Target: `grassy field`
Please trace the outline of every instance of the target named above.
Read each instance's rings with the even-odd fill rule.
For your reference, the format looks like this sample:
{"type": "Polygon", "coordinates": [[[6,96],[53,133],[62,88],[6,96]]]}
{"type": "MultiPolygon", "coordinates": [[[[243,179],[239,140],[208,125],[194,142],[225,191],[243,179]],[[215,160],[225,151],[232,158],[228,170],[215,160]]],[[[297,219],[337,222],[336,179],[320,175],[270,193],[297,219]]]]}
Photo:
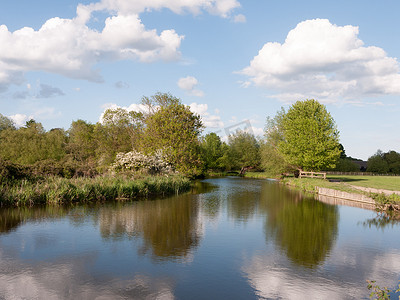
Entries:
{"type": "Polygon", "coordinates": [[[361,176],[339,175],[328,175],[328,179],[340,180],[341,181],[352,185],[370,188],[381,189],[396,191],[400,191],[400,176],[361,176]]]}
{"type": "MultiPolygon", "coordinates": [[[[393,191],[400,191],[400,176],[364,176],[342,175],[329,175],[326,177],[330,180],[334,180],[339,182],[327,182],[322,180],[305,178],[303,179],[306,183],[310,180],[315,183],[318,183],[319,186],[329,188],[335,188],[339,189],[343,182],[351,185],[370,188],[390,190],[393,191]]],[[[270,174],[263,172],[247,172],[245,177],[254,178],[274,178],[270,174]]],[[[348,188],[344,188],[340,190],[346,190],[347,192],[348,188]]]]}
{"type": "MultiPolygon", "coordinates": [[[[296,187],[302,190],[302,191],[314,193],[318,187],[333,189],[350,193],[363,194],[371,197],[375,200],[377,204],[394,204],[398,205],[400,202],[400,195],[388,195],[364,192],[350,186],[350,185],[368,188],[380,189],[394,191],[400,191],[400,176],[364,176],[342,175],[328,175],[328,180],[319,179],[286,177],[281,182],[288,185],[296,187]],[[328,181],[330,180],[334,180],[334,182],[328,181]]],[[[272,178],[269,174],[261,172],[251,172],[246,173],[246,177],[253,178],[272,178]]]]}

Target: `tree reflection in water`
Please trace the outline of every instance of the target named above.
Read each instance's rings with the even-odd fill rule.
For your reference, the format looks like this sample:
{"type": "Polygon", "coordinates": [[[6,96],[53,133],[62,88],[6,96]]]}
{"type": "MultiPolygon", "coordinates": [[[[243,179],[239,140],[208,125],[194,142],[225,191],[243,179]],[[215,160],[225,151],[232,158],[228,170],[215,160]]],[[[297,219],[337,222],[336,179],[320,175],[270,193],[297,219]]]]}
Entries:
{"type": "Polygon", "coordinates": [[[304,196],[298,191],[290,190],[286,187],[279,185],[272,185],[274,186],[263,187],[261,193],[261,198],[260,209],[265,211],[267,215],[267,219],[265,225],[265,232],[267,240],[271,237],[275,239],[277,244],[286,254],[291,261],[299,265],[311,268],[316,267],[324,261],[333,247],[338,231],[338,227],[339,215],[337,206],[328,205],[304,196]]]}
{"type": "Polygon", "coordinates": [[[166,260],[187,258],[193,248],[199,245],[201,234],[201,225],[199,222],[199,213],[197,201],[190,194],[165,199],[150,201],[140,201],[113,209],[107,208],[100,208],[98,215],[98,219],[102,236],[106,239],[116,239],[130,237],[141,237],[143,242],[142,246],[139,250],[139,253],[144,254],[151,253],[152,258],[156,260],[166,260]]]}
{"type": "Polygon", "coordinates": [[[69,208],[62,206],[39,206],[35,207],[20,207],[0,208],[0,233],[6,233],[10,231],[15,230],[21,225],[29,221],[37,221],[49,218],[50,219],[60,218],[65,216],[68,212],[69,208]]]}
{"type": "Polygon", "coordinates": [[[386,227],[390,226],[392,227],[399,224],[400,222],[400,213],[396,212],[392,212],[391,211],[387,212],[377,212],[377,213],[376,217],[367,220],[363,222],[363,226],[371,228],[372,227],[376,227],[376,228],[384,230],[386,227]]]}

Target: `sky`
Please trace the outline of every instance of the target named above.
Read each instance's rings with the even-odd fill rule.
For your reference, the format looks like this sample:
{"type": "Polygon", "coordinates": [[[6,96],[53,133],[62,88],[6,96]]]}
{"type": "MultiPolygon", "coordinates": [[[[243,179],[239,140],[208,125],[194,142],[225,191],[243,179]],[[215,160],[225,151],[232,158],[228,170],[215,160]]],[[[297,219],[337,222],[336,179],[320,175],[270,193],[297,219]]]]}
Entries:
{"type": "Polygon", "coordinates": [[[116,0],[80,1],[70,0],[0,1],[0,113],[13,119],[19,127],[32,118],[42,123],[46,130],[57,128],[68,129],[73,121],[80,119],[93,123],[97,123],[105,109],[119,107],[137,111],[142,97],[167,92],[179,98],[195,112],[201,115],[206,128],[204,132],[216,132],[223,138],[239,129],[245,129],[262,136],[267,116],[273,117],[281,107],[288,109],[296,100],[315,99],[324,104],[336,122],[347,155],[366,160],[378,150],[400,152],[400,17],[400,0],[375,1],[369,0],[338,1],[248,0],[116,0]]]}

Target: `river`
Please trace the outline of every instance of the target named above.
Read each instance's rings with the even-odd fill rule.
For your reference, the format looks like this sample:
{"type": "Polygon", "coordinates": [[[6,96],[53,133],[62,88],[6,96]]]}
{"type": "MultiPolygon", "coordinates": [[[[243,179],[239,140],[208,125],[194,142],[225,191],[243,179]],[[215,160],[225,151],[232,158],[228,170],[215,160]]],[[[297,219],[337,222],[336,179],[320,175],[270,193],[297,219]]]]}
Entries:
{"type": "Polygon", "coordinates": [[[368,299],[367,280],[376,280],[379,285],[395,289],[400,278],[400,224],[383,219],[372,210],[344,205],[334,205],[322,202],[273,181],[230,177],[200,181],[195,192],[168,198],[92,205],[52,206],[28,208],[0,208],[0,299],[301,299],[368,299]]]}

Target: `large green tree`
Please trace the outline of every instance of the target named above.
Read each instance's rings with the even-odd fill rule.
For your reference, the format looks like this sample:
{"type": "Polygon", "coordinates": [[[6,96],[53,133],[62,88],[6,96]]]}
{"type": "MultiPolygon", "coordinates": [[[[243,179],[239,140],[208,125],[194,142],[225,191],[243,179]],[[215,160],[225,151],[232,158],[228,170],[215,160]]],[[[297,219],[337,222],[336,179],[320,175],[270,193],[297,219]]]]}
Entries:
{"type": "Polygon", "coordinates": [[[220,138],[217,134],[212,132],[202,137],[201,142],[201,148],[202,158],[204,162],[204,166],[206,169],[217,170],[223,170],[227,168],[226,163],[226,156],[228,155],[227,146],[224,142],[222,142],[220,138]]]}
{"type": "Polygon", "coordinates": [[[200,154],[199,137],[203,127],[200,116],[191,112],[189,107],[183,104],[176,98],[168,94],[156,94],[157,98],[145,98],[155,101],[149,104],[149,114],[145,116],[144,127],[144,131],[141,139],[142,151],[148,154],[153,154],[158,151],[162,151],[166,161],[174,166],[177,171],[189,176],[198,176],[202,171],[203,165],[200,154]]]}
{"type": "Polygon", "coordinates": [[[285,114],[285,110],[282,108],[276,115],[274,118],[268,117],[266,122],[265,131],[264,135],[265,139],[261,145],[260,149],[261,161],[261,166],[263,170],[273,176],[291,171],[294,167],[289,165],[289,164],[285,159],[282,153],[278,151],[278,144],[284,140],[284,135],[282,123],[283,118],[285,114]]]}
{"type": "Polygon", "coordinates": [[[68,131],[69,140],[67,148],[70,156],[75,161],[81,164],[86,165],[94,165],[96,160],[96,153],[97,143],[95,139],[94,132],[95,125],[94,125],[83,120],[77,120],[72,122],[70,127],[68,131]]]}
{"type": "Polygon", "coordinates": [[[260,164],[260,147],[258,142],[254,135],[250,133],[243,131],[239,131],[234,134],[228,137],[228,143],[230,147],[230,159],[233,166],[235,168],[241,169],[241,173],[245,172],[249,168],[257,168],[260,164]]]}
{"type": "Polygon", "coordinates": [[[324,105],[315,100],[311,99],[310,100],[298,101],[292,105],[286,113],[282,117],[281,123],[283,138],[278,144],[278,150],[283,156],[286,162],[300,169],[311,171],[317,171],[336,167],[334,166],[340,156],[339,132],[336,127],[334,120],[324,105]]]}

